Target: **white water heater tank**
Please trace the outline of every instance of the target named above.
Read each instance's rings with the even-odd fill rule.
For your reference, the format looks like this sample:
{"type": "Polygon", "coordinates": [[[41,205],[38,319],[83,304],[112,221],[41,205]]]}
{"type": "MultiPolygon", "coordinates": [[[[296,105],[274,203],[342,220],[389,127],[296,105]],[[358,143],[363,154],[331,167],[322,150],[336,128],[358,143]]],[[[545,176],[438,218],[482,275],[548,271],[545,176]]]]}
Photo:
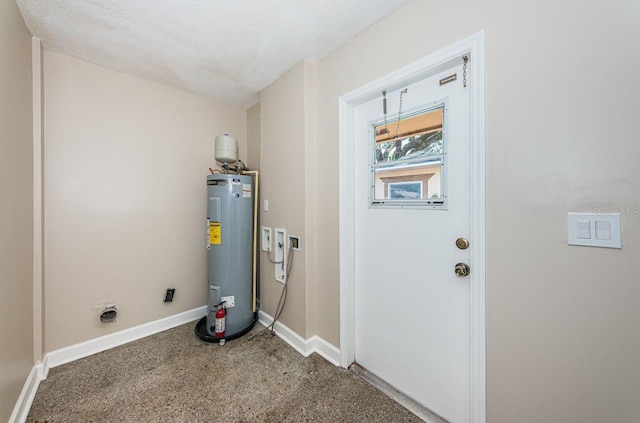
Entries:
{"type": "Polygon", "coordinates": [[[225,163],[235,163],[238,159],[238,147],[237,140],[233,137],[227,134],[215,137],[215,160],[219,162],[225,163]]]}

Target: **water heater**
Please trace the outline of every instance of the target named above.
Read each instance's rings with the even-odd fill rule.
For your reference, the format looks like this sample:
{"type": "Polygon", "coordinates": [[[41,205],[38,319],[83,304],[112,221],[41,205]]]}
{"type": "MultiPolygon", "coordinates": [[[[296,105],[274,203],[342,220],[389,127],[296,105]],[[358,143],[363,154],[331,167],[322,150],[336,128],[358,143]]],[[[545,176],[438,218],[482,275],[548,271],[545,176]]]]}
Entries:
{"type": "Polygon", "coordinates": [[[238,174],[213,174],[207,176],[208,218],[208,245],[207,258],[209,297],[207,314],[196,327],[196,332],[201,339],[216,342],[221,339],[215,336],[215,321],[218,305],[222,303],[226,310],[224,339],[228,340],[239,337],[251,330],[256,320],[254,305],[253,278],[254,230],[253,226],[254,188],[252,176],[238,174]]]}

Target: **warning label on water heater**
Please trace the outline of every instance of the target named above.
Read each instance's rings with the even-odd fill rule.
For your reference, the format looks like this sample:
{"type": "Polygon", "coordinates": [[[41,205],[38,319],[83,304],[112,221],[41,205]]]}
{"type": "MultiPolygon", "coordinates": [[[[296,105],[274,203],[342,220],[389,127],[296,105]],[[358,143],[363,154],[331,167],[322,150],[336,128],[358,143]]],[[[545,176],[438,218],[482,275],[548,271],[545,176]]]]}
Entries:
{"type": "Polygon", "coordinates": [[[233,296],[222,296],[220,300],[224,302],[224,307],[227,308],[233,308],[235,305],[235,297],[233,296]]]}
{"type": "Polygon", "coordinates": [[[221,244],[221,232],[220,223],[218,222],[210,222],[209,227],[209,244],[217,245],[221,244]]]}
{"type": "Polygon", "coordinates": [[[244,183],[243,186],[243,198],[251,198],[251,184],[244,183]]]}

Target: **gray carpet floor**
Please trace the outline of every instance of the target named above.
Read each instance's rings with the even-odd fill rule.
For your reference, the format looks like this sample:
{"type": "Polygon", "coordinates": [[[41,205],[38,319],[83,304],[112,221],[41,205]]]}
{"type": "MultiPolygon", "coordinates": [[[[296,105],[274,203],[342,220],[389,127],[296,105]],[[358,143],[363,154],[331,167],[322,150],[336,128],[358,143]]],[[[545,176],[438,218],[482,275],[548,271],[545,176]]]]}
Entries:
{"type": "MultiPolygon", "coordinates": [[[[49,370],[48,379],[41,383],[27,419],[28,423],[125,422],[420,422],[417,417],[353,373],[332,365],[315,353],[306,359],[277,337],[265,332],[249,341],[246,335],[223,346],[201,342],[194,334],[194,322],[49,370]]],[[[253,332],[261,330],[263,326],[257,325],[253,332]]]]}

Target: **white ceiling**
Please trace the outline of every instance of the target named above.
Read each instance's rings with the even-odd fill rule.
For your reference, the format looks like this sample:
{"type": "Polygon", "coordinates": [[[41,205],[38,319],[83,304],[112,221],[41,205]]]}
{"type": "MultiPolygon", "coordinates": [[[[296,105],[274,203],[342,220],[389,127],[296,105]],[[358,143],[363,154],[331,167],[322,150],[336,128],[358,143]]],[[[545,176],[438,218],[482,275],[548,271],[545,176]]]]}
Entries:
{"type": "Polygon", "coordinates": [[[30,32],[41,39],[45,48],[136,76],[246,108],[258,101],[260,91],[269,85],[290,68],[304,59],[316,63],[364,29],[403,5],[408,0],[123,0],[17,0],[30,32]]]}

